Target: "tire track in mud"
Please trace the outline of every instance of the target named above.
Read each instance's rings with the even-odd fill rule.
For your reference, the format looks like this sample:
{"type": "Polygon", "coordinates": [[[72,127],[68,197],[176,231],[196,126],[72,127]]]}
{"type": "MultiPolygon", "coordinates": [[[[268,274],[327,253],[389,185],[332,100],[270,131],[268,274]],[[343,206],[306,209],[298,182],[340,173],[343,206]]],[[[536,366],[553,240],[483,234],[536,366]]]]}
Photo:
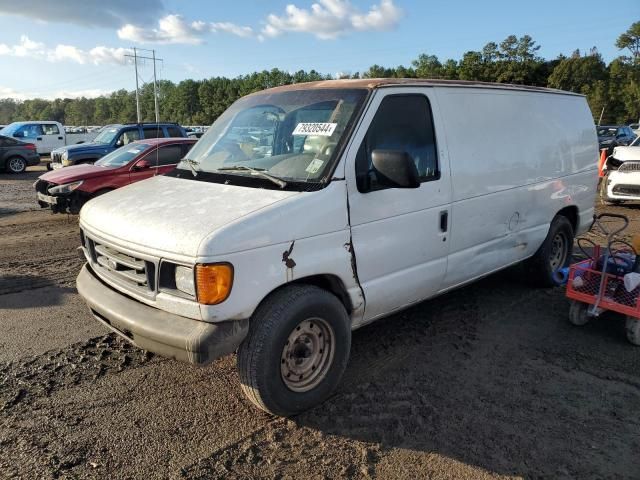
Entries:
{"type": "Polygon", "coordinates": [[[0,363],[0,411],[5,416],[13,413],[16,408],[28,408],[37,397],[47,397],[59,390],[95,380],[100,377],[145,365],[151,361],[159,361],[151,353],[141,350],[122,339],[115,332],[71,345],[66,349],[47,352],[41,355],[14,362],[0,363]]]}
{"type": "Polygon", "coordinates": [[[41,260],[6,262],[0,271],[0,295],[15,293],[50,286],[74,286],[76,277],[82,266],[83,262],[79,257],[78,252],[66,253],[48,257],[41,260]]]}
{"type": "Polygon", "coordinates": [[[380,447],[373,443],[361,442],[334,435],[325,435],[318,431],[307,427],[298,428],[293,420],[277,419],[268,424],[265,428],[259,430],[237,442],[215,452],[207,460],[182,469],[177,475],[182,478],[198,479],[295,478],[375,478],[374,467],[380,457],[380,447]],[[339,458],[331,453],[337,451],[341,452],[339,458]]]}
{"type": "Polygon", "coordinates": [[[421,368],[415,369],[415,361],[424,363],[433,349],[446,350],[449,371],[462,369],[476,345],[476,327],[483,318],[502,315],[517,304],[530,301],[536,292],[501,287],[506,293],[506,298],[492,305],[481,305],[486,290],[494,287],[491,281],[489,286],[472,286],[429,301],[355,332],[352,353],[348,369],[337,393],[325,403],[290,420],[274,419],[257,431],[235,443],[218,450],[200,461],[181,470],[178,475],[184,478],[297,478],[302,470],[308,478],[375,478],[375,466],[388,452],[380,445],[400,445],[407,439],[444,427],[429,392],[420,389],[431,381],[429,372],[421,368]],[[340,456],[331,454],[340,450],[340,456]]]}

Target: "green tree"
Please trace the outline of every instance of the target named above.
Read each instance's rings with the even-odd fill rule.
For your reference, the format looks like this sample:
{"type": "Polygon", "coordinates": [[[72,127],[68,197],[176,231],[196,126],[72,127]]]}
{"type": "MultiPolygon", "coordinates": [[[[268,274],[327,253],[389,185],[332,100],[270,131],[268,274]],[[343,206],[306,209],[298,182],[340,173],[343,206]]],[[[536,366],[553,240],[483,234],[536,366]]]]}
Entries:
{"type": "Polygon", "coordinates": [[[619,36],[616,42],[616,47],[619,49],[629,49],[635,62],[640,62],[640,22],[634,22],[628,30],[619,36]]]}

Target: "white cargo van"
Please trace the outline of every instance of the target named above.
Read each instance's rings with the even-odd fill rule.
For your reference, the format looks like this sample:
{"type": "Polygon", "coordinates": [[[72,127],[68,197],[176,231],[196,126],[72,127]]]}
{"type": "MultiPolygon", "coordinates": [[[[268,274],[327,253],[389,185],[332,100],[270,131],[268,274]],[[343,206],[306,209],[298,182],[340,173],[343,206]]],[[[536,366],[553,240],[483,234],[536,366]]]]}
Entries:
{"type": "Polygon", "coordinates": [[[239,99],[217,120],[173,173],[130,185],[86,203],[79,216],[86,264],[78,276],[77,287],[98,320],[143,349],[199,365],[237,350],[242,389],[255,405],[274,414],[289,415],[309,408],[331,395],[347,365],[353,329],[524,260],[528,277],[545,286],[552,283],[552,273],[567,263],[574,235],[586,231],[593,216],[597,177],[598,144],[593,120],[584,97],[560,91],[494,84],[389,79],[325,81],[274,88],[239,99]]]}

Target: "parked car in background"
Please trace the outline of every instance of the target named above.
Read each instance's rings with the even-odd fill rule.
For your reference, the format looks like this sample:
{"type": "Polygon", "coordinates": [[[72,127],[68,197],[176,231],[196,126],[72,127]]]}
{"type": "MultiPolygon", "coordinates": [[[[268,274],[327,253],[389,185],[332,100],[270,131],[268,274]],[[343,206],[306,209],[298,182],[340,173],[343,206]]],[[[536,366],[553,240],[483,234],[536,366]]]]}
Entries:
{"type": "Polygon", "coordinates": [[[628,146],[618,146],[614,148],[612,153],[607,159],[604,165],[603,171],[604,175],[600,185],[600,197],[602,202],[606,204],[618,204],[628,201],[640,201],[640,137],[638,137],[628,146]]]}
{"type": "Polygon", "coordinates": [[[191,139],[171,138],[161,139],[137,140],[104,156],[93,164],[80,165],[52,171],[42,175],[34,185],[39,205],[44,208],[51,208],[54,213],[78,213],[83,204],[91,198],[132,183],[172,170],[197,141],[191,139]]]}
{"type": "Polygon", "coordinates": [[[633,123],[628,125],[636,135],[636,136],[640,135],[640,123],[633,123]]]}
{"type": "Polygon", "coordinates": [[[598,140],[600,149],[607,149],[607,154],[610,155],[616,146],[625,145],[629,145],[636,137],[636,135],[630,127],[625,125],[620,126],[598,126],[597,129],[598,140]]]}
{"type": "Polygon", "coordinates": [[[13,122],[0,130],[0,135],[12,137],[36,145],[38,154],[48,154],[55,149],[66,145],[66,133],[61,123],[53,121],[27,121],[25,122],[13,122]]]}
{"type": "Polygon", "coordinates": [[[15,138],[0,135],[0,171],[6,171],[10,173],[23,173],[27,167],[40,164],[40,157],[34,144],[23,142],[15,138]]]}
{"type": "Polygon", "coordinates": [[[176,123],[149,123],[133,124],[114,124],[103,127],[99,134],[91,142],[68,146],[54,150],[51,154],[51,165],[54,169],[81,164],[90,164],[118,148],[141,139],[160,138],[187,138],[186,130],[176,123]]]}
{"type": "Polygon", "coordinates": [[[189,131],[191,132],[187,132],[188,137],[191,138],[199,139],[200,138],[204,135],[204,132],[200,131],[189,131]]]}

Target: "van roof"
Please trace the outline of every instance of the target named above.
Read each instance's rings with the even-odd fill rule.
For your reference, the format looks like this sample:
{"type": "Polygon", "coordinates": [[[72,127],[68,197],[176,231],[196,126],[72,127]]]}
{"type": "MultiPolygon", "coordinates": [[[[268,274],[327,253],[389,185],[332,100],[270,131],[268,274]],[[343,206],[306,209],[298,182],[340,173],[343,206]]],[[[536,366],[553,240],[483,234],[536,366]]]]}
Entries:
{"type": "Polygon", "coordinates": [[[373,89],[397,86],[439,86],[494,89],[524,91],[528,91],[576,96],[585,96],[583,95],[556,89],[541,87],[511,84],[474,81],[456,80],[426,79],[400,78],[373,78],[371,79],[352,79],[328,80],[293,84],[276,87],[255,93],[271,92],[274,93],[293,90],[310,89],[351,88],[373,89]]]}

